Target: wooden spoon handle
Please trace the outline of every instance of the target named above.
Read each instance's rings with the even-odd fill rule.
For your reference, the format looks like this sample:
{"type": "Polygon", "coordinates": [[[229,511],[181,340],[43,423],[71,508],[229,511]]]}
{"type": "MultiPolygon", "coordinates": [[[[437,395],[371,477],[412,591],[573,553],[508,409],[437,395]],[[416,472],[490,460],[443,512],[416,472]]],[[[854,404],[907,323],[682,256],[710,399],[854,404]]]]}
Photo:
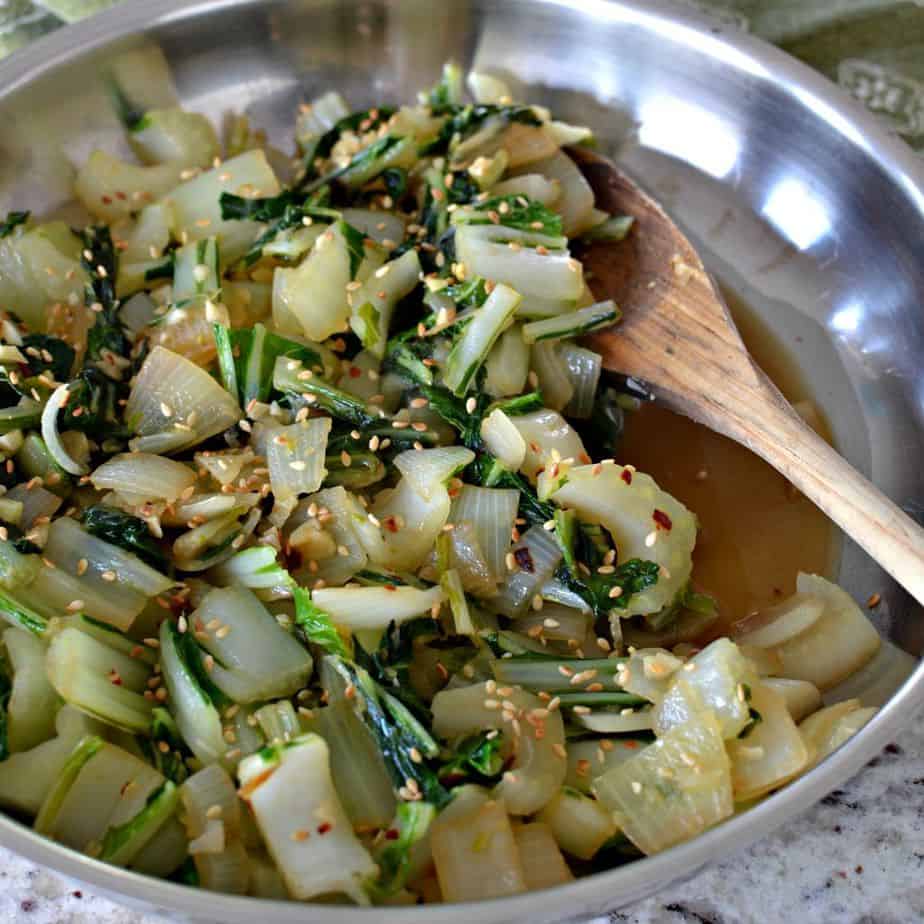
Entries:
{"type": "Polygon", "coordinates": [[[924,530],[878,489],[868,481],[803,421],[764,374],[757,370],[762,383],[762,399],[727,407],[727,415],[722,423],[712,419],[709,424],[750,448],[774,467],[861,546],[913,596],[924,605],[924,530]]]}

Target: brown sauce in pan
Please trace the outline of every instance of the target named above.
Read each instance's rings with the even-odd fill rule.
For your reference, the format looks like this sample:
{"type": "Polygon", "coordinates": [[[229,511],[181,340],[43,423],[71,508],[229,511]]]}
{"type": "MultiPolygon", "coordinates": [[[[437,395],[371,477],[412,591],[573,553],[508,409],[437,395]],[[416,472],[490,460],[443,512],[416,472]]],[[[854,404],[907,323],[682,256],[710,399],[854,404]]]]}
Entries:
{"type": "MultiPolygon", "coordinates": [[[[799,570],[831,576],[837,553],[836,532],[830,521],[770,466],[743,447],[705,427],[651,403],[636,413],[627,414],[625,433],[618,462],[634,464],[695,512],[701,525],[694,557],[694,585],[717,598],[724,623],[729,623],[795,590],[795,579],[799,570]]],[[[793,362],[754,312],[746,308],[731,292],[723,291],[744,340],[755,359],[792,403],[811,399],[793,362]]],[[[830,433],[822,420],[817,427],[830,442],[830,433]]]]}

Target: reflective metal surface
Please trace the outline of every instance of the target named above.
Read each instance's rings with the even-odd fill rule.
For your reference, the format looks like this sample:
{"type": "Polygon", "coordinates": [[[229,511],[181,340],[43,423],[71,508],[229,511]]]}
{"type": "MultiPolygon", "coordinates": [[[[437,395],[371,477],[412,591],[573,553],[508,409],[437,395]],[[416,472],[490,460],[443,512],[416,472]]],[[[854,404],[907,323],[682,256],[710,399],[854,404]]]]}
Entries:
{"type": "MultiPolygon", "coordinates": [[[[742,34],[726,34],[688,11],[657,2],[530,0],[427,2],[423,0],[135,1],[52,36],[0,64],[0,208],[57,209],[68,197],[71,165],[97,146],[121,149],[120,131],[100,85],[99,74],[115,50],[155,42],[165,51],[183,102],[218,119],[228,108],[244,108],[286,150],[296,104],[334,85],[354,104],[406,99],[434,78],[446,57],[507,74],[564,119],[592,124],[610,154],[669,209],[691,237],[722,284],[757,311],[789,352],[827,415],[843,454],[915,516],[924,513],[924,177],[921,164],[835,88],[781,53],[742,34]]],[[[0,818],[0,840],[9,847],[127,901],[188,919],[234,922],[431,922],[547,922],[600,912],[634,900],[753,840],[835,787],[876,753],[924,700],[924,673],[920,668],[865,730],[817,769],[755,809],[672,851],[550,892],[467,906],[363,910],[260,902],[191,890],[113,869],[38,838],[16,823],[0,818]]],[[[859,598],[877,589],[884,598],[876,617],[884,634],[918,657],[924,645],[924,620],[904,595],[850,543],[844,545],[839,579],[859,598]]]]}

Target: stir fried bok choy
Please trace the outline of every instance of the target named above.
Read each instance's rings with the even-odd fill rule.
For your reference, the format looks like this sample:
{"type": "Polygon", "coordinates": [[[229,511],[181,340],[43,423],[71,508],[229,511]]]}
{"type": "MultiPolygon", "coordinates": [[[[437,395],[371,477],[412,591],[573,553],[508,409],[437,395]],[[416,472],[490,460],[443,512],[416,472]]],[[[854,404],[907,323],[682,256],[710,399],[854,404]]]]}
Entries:
{"type": "Polygon", "coordinates": [[[620,393],[583,335],[620,323],[621,307],[593,289],[580,258],[585,241],[635,235],[631,217],[603,213],[566,147],[593,142],[590,130],[555,120],[546,108],[514,99],[501,79],[448,66],[416,103],[352,110],[334,89],[302,105],[294,118],[295,158],[283,155],[237,115],[224,147],[208,120],[145,87],[144,57],[118,58],[106,80],[136,162],[95,150],[78,168],[73,193],[88,217],[80,228],[17,211],[0,220],[0,617],[0,807],[65,845],[124,868],[222,892],[361,905],[476,900],[554,886],[603,866],[657,852],[698,834],[809,769],[871,718],[871,709],[827,693],[875,656],[880,638],[856,602],[821,576],[800,575],[797,594],[721,629],[714,601],[695,591],[696,515],[637,468],[587,454],[620,393]],[[645,649],[623,644],[632,630],[654,641],[645,649]]]}

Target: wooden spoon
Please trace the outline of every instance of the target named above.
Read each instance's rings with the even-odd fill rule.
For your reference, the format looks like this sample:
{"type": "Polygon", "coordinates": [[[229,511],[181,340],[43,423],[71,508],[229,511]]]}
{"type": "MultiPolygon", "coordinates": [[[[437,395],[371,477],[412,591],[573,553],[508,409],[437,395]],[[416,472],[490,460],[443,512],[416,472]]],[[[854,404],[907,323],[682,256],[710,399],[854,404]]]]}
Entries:
{"type": "Polygon", "coordinates": [[[691,244],[656,202],[651,199],[609,161],[587,150],[575,148],[569,151],[594,190],[598,207],[608,212],[633,216],[636,222],[626,241],[593,244],[580,256],[593,275],[598,292],[614,299],[625,314],[619,326],[592,335],[589,345],[602,355],[604,368],[642,380],[664,406],[685,415],[742,444],[766,460],[845,531],[920,602],[924,604],[924,530],[858,472],[807,425],[750,356],[725,305],[691,244]]]}

